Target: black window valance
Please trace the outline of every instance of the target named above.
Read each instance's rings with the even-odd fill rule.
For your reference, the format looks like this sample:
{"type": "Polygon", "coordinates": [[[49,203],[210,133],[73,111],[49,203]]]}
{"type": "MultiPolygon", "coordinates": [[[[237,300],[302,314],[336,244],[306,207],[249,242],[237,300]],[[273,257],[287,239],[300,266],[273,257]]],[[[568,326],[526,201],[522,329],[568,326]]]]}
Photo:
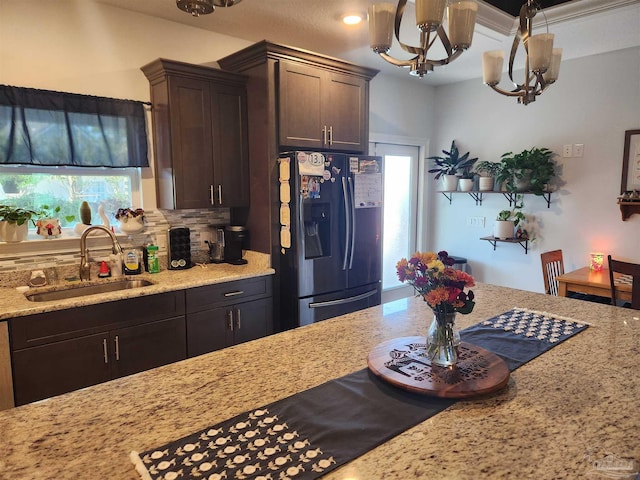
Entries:
{"type": "Polygon", "coordinates": [[[105,167],[119,168],[148,166],[146,120],[143,102],[0,85],[0,164],[14,164],[52,166],[105,167]]]}

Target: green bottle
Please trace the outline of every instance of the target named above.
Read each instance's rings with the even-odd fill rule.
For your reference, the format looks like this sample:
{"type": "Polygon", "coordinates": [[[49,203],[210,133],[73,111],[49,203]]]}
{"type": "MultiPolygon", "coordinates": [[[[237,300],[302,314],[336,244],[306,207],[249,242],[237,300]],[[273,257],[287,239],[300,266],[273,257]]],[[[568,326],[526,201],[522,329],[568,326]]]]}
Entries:
{"type": "Polygon", "coordinates": [[[160,269],[159,265],[158,252],[158,246],[154,245],[149,245],[145,248],[147,249],[148,263],[148,273],[159,273],[160,269]]]}

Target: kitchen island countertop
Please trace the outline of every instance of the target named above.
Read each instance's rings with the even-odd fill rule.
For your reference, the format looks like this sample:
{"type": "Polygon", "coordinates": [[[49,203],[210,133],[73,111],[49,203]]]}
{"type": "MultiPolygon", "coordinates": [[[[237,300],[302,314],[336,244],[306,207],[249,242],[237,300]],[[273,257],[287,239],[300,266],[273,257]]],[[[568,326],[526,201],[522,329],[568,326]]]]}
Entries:
{"type": "MultiPolygon", "coordinates": [[[[143,273],[139,275],[127,276],[136,279],[146,279],[152,282],[152,285],[139,288],[122,290],[114,292],[82,296],[62,300],[39,302],[32,302],[14,288],[8,287],[0,287],[0,321],[11,318],[89,305],[135,297],[155,294],[213,284],[245,279],[274,274],[274,270],[270,266],[270,255],[246,250],[244,258],[249,262],[244,265],[233,265],[225,263],[217,264],[197,264],[190,269],[180,270],[163,270],[156,274],[143,273]]],[[[60,281],[53,285],[45,287],[29,289],[28,293],[61,289],[91,283],[110,282],[113,278],[104,280],[94,279],[90,282],[81,282],[77,280],[72,282],[60,281]]]]}
{"type": "MultiPolygon", "coordinates": [[[[605,455],[610,454],[632,463],[640,460],[640,380],[640,312],[582,301],[481,284],[475,287],[477,305],[471,315],[457,315],[462,328],[520,306],[589,323],[590,327],[512,372],[507,388],[487,396],[461,401],[323,477],[329,479],[373,480],[378,479],[552,479],[602,478],[605,455]]],[[[139,480],[128,453],[151,449],[255,408],[366,367],[368,352],[380,342],[399,337],[417,335],[425,332],[432,317],[429,307],[417,297],[386,304],[243,344],[0,413],[1,446],[0,479],[95,479],[139,480]]]]}

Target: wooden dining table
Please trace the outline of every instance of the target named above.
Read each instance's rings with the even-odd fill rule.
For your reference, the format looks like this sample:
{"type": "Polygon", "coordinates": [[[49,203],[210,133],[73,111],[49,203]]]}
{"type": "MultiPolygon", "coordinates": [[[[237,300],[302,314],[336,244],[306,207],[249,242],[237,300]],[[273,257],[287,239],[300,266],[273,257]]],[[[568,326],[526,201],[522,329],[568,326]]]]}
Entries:
{"type": "MultiPolygon", "coordinates": [[[[567,297],[570,292],[582,293],[607,297],[611,297],[611,291],[609,270],[604,268],[600,271],[592,271],[588,266],[561,275],[556,277],[558,284],[558,295],[567,297]]],[[[616,285],[617,300],[631,301],[631,282],[627,276],[614,272],[614,281],[616,285]]]]}

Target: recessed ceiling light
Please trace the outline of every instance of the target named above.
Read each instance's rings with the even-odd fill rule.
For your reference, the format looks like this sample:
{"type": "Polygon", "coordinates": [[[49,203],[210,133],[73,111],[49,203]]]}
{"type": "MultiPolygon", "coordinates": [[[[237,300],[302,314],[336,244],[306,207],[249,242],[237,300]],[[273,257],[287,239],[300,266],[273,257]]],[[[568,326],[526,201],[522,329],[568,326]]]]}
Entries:
{"type": "Polygon", "coordinates": [[[345,14],[342,18],[343,23],[349,25],[356,25],[362,22],[363,18],[364,17],[360,14],[356,13],[352,13],[348,14],[345,14]]]}

